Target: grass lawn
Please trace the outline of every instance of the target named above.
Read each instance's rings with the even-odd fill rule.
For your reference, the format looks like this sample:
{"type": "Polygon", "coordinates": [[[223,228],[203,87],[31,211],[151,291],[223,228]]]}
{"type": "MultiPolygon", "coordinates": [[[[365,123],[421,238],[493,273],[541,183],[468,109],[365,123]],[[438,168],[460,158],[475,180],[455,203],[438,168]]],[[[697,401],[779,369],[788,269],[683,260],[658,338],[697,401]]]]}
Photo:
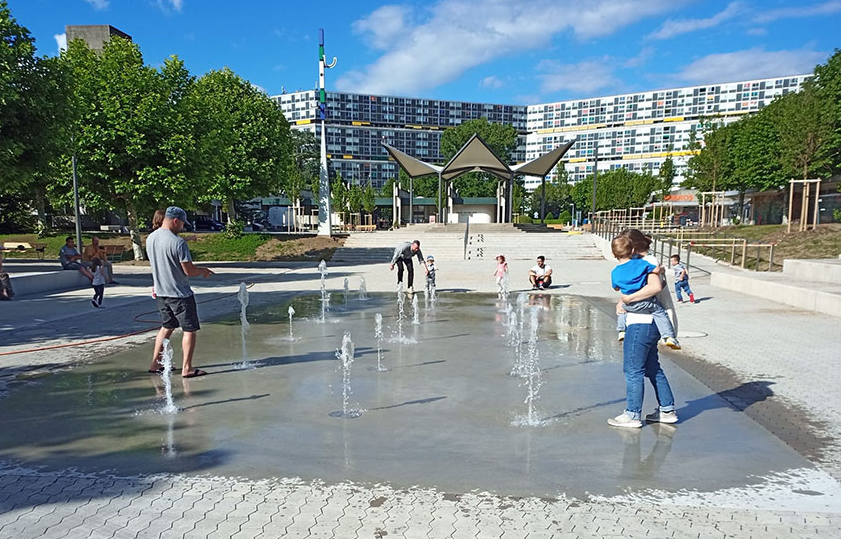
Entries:
{"type": "MultiPolygon", "coordinates": [[[[9,242],[17,242],[33,244],[46,244],[44,255],[45,260],[57,260],[59,255],[59,251],[65,244],[65,238],[69,235],[75,237],[75,233],[60,233],[41,238],[34,234],[10,234],[0,235],[0,245],[9,242]]],[[[97,235],[100,239],[102,245],[130,245],[129,237],[104,232],[95,234],[87,233],[82,234],[83,241],[86,245],[89,244],[93,235],[97,235]]],[[[31,251],[18,252],[14,251],[4,251],[4,257],[9,258],[37,258],[36,254],[31,251]]],[[[126,256],[131,259],[131,254],[127,252],[126,256]]]]}

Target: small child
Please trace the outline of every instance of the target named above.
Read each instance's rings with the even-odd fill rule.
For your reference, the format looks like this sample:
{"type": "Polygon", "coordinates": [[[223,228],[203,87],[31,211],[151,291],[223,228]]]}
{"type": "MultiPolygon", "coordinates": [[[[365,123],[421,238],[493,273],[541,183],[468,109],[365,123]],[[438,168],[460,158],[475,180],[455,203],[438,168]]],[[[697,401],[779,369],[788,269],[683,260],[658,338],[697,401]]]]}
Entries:
{"type": "MultiPolygon", "coordinates": [[[[634,248],[632,240],[625,236],[617,236],[611,243],[612,252],[620,263],[611,273],[612,287],[626,295],[635,293],[646,286],[649,273],[655,273],[657,266],[641,258],[633,258],[634,248]]],[[[624,310],[628,312],[651,314],[657,327],[667,346],[673,349],[680,349],[680,345],[675,338],[674,328],[665,310],[655,296],[646,299],[623,305],[624,310]]],[[[625,326],[625,314],[618,314],[617,327],[620,341],[624,340],[625,326]]]]}
{"type": "Polygon", "coordinates": [[[95,292],[95,293],[91,302],[95,308],[100,308],[102,304],[106,280],[104,266],[99,258],[95,257],[91,259],[91,270],[94,276],[92,282],[92,286],[95,292]]]}
{"type": "Polygon", "coordinates": [[[498,294],[501,295],[506,292],[505,287],[505,280],[507,277],[508,270],[508,266],[504,255],[501,254],[496,257],[497,266],[495,270],[494,274],[498,288],[498,294]]]}
{"type": "Polygon", "coordinates": [[[428,255],[426,259],[427,264],[426,285],[427,293],[433,295],[435,294],[436,283],[435,282],[437,268],[435,265],[435,261],[433,255],[428,255]]]}
{"type": "Polygon", "coordinates": [[[674,285],[678,303],[683,303],[683,300],[681,290],[683,290],[688,294],[690,303],[694,304],[695,302],[694,295],[689,286],[688,270],[685,265],[680,262],[680,255],[672,255],[670,260],[675,276],[675,281],[674,285]]]}

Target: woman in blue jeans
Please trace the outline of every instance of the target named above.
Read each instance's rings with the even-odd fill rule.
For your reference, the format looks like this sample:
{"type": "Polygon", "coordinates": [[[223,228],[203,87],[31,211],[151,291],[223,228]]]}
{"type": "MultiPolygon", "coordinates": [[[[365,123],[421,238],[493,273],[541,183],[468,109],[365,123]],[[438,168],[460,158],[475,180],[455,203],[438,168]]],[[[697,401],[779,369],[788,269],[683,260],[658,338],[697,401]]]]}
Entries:
{"type": "MultiPolygon", "coordinates": [[[[675,411],[674,398],[668,381],[660,365],[657,346],[660,336],[651,314],[627,313],[625,339],[623,343],[623,368],[626,384],[626,410],[621,414],[608,420],[608,424],[615,427],[636,428],[642,427],[641,419],[644,391],[644,378],[648,378],[653,385],[659,408],[644,418],[649,422],[676,423],[678,419],[675,411]]],[[[659,276],[649,273],[647,285],[633,294],[621,297],[624,304],[655,296],[663,287],[659,276]]]]}

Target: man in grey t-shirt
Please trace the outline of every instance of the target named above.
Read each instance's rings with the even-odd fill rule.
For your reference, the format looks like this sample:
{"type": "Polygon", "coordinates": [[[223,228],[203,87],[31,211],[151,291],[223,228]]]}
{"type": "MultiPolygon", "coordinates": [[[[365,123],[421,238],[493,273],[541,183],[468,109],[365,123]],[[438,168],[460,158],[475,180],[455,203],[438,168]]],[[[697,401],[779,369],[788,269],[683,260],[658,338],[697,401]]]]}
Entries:
{"type": "Polygon", "coordinates": [[[63,270],[77,270],[88,279],[93,280],[93,275],[89,268],[89,264],[83,261],[81,256],[75,246],[74,240],[72,236],[68,236],[64,245],[59,252],[59,260],[63,270]]]}
{"type": "Polygon", "coordinates": [[[151,264],[157,304],[162,318],[162,326],[156,338],[152,361],[149,372],[160,372],[162,368],[161,357],[164,339],[169,339],[175,328],[181,327],[183,332],[182,343],[183,354],[182,377],[187,378],[205,375],[205,371],[192,367],[192,358],[196,341],[196,333],[200,328],[195,299],[189,284],[189,277],[196,276],[207,277],[214,274],[210,269],[193,265],[192,259],[186,241],[178,235],[187,219],[186,212],[178,207],[172,206],[167,208],[162,226],[147,237],[147,252],[151,264]]]}
{"type": "Polygon", "coordinates": [[[408,286],[407,291],[409,295],[413,294],[413,281],[414,271],[411,259],[413,256],[417,256],[419,263],[423,265],[426,273],[428,274],[428,269],[420,248],[420,243],[418,239],[411,242],[403,242],[396,247],[391,260],[390,270],[394,270],[395,264],[397,265],[398,269],[397,279],[398,285],[402,282],[404,265],[408,273],[408,286]]]}

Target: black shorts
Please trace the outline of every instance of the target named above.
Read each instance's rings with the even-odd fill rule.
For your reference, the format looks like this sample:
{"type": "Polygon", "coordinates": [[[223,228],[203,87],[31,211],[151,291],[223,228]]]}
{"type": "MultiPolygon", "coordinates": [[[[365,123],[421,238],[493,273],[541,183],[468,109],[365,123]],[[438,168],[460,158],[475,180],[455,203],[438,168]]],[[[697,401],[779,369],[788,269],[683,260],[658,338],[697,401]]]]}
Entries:
{"type": "Polygon", "coordinates": [[[176,297],[164,297],[158,296],[156,299],[161,316],[162,322],[162,327],[169,329],[181,327],[183,331],[190,332],[198,331],[200,327],[196,304],[194,296],[182,298],[176,297]]]}

